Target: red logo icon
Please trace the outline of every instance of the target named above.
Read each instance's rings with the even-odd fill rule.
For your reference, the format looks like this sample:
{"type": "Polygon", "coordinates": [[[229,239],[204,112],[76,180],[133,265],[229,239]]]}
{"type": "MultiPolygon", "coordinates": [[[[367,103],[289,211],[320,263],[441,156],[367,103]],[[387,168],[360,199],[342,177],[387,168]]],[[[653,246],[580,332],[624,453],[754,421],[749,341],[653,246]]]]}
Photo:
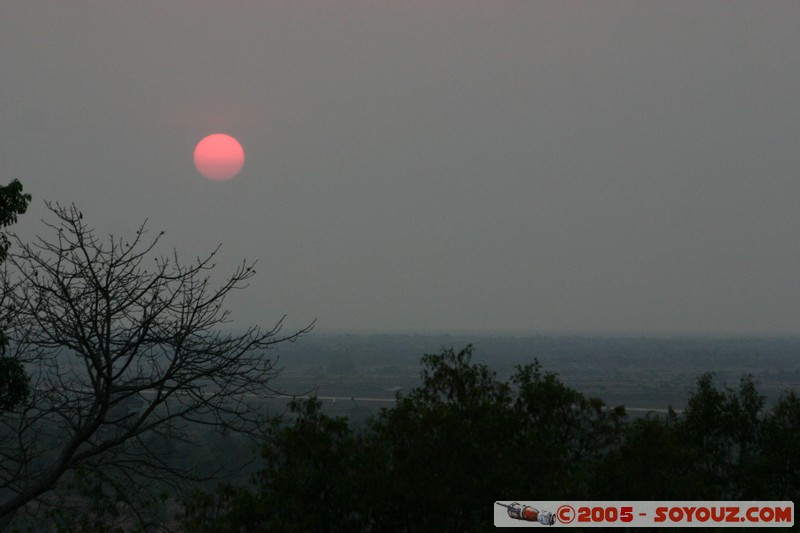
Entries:
{"type": "Polygon", "coordinates": [[[574,508],[568,505],[562,505],[557,509],[556,514],[558,521],[564,524],[568,524],[572,522],[575,518],[576,514],[574,508]]]}

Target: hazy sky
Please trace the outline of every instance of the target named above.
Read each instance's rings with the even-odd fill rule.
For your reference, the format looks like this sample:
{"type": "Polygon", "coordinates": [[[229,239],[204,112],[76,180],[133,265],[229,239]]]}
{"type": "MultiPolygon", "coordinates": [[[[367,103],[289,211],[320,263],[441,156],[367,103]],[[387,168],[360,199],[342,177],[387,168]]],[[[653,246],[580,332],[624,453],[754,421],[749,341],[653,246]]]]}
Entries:
{"type": "Polygon", "coordinates": [[[238,321],[270,324],[286,312],[291,326],[317,319],[321,330],[554,333],[800,334],[800,1],[625,1],[305,0],[234,2],[0,1],[0,10],[0,180],[20,179],[35,203],[15,229],[24,236],[42,232],[43,201],[75,202],[100,232],[129,235],[144,218],[188,259],[223,243],[223,268],[245,257],[259,260],[258,277],[230,302],[238,321]],[[192,152],[200,138],[220,131],[237,137],[247,153],[243,173],[228,183],[207,182],[193,167],[192,152]]]}

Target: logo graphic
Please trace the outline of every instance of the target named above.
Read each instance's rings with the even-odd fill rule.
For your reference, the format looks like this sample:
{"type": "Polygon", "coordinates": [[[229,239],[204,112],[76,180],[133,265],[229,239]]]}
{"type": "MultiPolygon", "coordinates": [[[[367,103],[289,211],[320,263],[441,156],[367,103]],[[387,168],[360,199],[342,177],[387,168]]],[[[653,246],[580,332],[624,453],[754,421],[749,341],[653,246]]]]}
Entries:
{"type": "Polygon", "coordinates": [[[793,527],[795,523],[794,516],[794,503],[790,501],[624,501],[594,501],[522,500],[511,503],[495,502],[493,509],[494,525],[498,527],[523,527],[527,525],[534,527],[533,523],[549,526],[585,528],[590,527],[679,528],[686,527],[793,527]]]}
{"type": "Polygon", "coordinates": [[[504,504],[496,501],[496,504],[506,508],[509,517],[520,520],[534,522],[538,522],[543,525],[547,525],[551,526],[556,522],[556,517],[554,513],[547,511],[541,511],[533,507],[519,504],[518,502],[513,502],[510,504],[504,504]]]}
{"type": "Polygon", "coordinates": [[[569,505],[562,505],[556,510],[556,515],[558,519],[561,523],[568,524],[572,522],[575,518],[576,513],[573,507],[569,505]]]}

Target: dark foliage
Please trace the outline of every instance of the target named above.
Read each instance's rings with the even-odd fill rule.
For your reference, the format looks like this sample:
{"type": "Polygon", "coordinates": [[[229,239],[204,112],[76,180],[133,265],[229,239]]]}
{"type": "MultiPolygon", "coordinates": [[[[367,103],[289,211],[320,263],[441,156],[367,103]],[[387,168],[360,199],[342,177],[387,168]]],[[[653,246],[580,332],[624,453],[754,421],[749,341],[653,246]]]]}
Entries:
{"type": "Polygon", "coordinates": [[[508,383],[499,382],[488,366],[471,363],[472,347],[423,357],[422,385],[384,411],[363,433],[356,433],[344,419],[324,416],[316,399],[292,403],[293,418],[275,421],[263,452],[264,467],[248,487],[225,486],[212,493],[198,493],[186,504],[186,526],[193,531],[482,531],[490,527],[489,504],[498,497],[524,497],[531,500],[583,499],[588,500],[790,499],[800,492],[800,399],[790,392],[768,413],[750,378],[744,378],[737,389],[718,390],[710,374],[700,376],[683,415],[650,416],[629,421],[622,407],[612,409],[564,385],[555,374],[543,372],[538,362],[518,368],[508,383]]]}
{"type": "MultiPolygon", "coordinates": [[[[29,379],[21,363],[15,358],[6,356],[6,351],[8,344],[8,337],[0,330],[0,413],[11,409],[28,398],[29,384],[29,379]]],[[[4,228],[16,223],[18,215],[24,214],[31,199],[30,194],[24,194],[22,184],[17,180],[13,180],[8,186],[0,186],[0,227],[4,228]]],[[[4,234],[0,234],[0,265],[5,261],[10,245],[8,237],[4,234]]]]}

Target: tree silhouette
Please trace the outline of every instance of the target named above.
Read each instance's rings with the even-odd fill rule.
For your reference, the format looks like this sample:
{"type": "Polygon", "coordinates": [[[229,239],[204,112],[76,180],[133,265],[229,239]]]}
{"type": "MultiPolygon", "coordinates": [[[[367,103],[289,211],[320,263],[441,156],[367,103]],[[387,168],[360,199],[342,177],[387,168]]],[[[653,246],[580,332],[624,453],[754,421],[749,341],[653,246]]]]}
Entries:
{"type": "MultiPolygon", "coordinates": [[[[29,379],[24,370],[21,363],[15,358],[6,357],[6,351],[8,344],[8,339],[4,332],[0,330],[0,412],[10,409],[26,399],[28,395],[28,387],[29,379]]],[[[4,228],[16,222],[18,215],[24,214],[31,199],[31,195],[22,193],[23,188],[19,180],[13,180],[8,186],[0,186],[0,227],[4,228]]],[[[0,265],[5,261],[10,244],[8,237],[4,234],[0,234],[0,265]]]]}
{"type": "Polygon", "coordinates": [[[211,493],[199,493],[186,504],[186,525],[190,531],[484,531],[487,520],[486,502],[495,494],[531,494],[531,498],[588,498],[589,479],[596,464],[618,439],[623,418],[622,409],[607,410],[599,400],[589,399],[560,382],[555,374],[541,372],[539,362],[519,368],[510,383],[501,381],[487,365],[472,362],[473,348],[469,345],[461,350],[443,349],[441,353],[422,356],[421,384],[405,396],[398,395],[396,405],[383,411],[364,431],[354,432],[343,419],[326,417],[315,399],[293,404],[295,417],[274,423],[273,438],[264,445],[265,466],[254,478],[254,487],[222,487],[211,493]],[[305,512],[312,501],[313,512],[305,512]]]}
{"type": "Polygon", "coordinates": [[[711,374],[700,376],[682,415],[671,409],[663,416],[653,415],[629,420],[623,407],[608,408],[599,400],[587,397],[563,383],[555,373],[543,371],[538,362],[518,367],[508,382],[499,381],[488,366],[472,362],[472,346],[457,352],[451,349],[422,357],[421,384],[359,431],[349,427],[344,419],[325,416],[317,399],[292,404],[294,416],[274,421],[272,437],[264,446],[265,465],[248,486],[227,485],[208,493],[198,492],[184,505],[186,530],[199,532],[280,531],[485,531],[491,518],[485,505],[497,494],[519,494],[530,500],[663,500],[758,499],[789,500],[800,491],[800,399],[789,391],[767,412],[751,378],[744,377],[737,388],[718,389],[711,374]]]}
{"type": "Polygon", "coordinates": [[[189,443],[189,424],[217,425],[234,432],[257,433],[263,418],[256,402],[275,395],[268,383],[278,372],[268,350],[277,344],[297,339],[314,324],[287,335],[280,334],[283,318],[270,328],[249,327],[234,333],[220,330],[230,322],[229,311],[222,306],[227,295],[240,288],[255,274],[252,263],[244,262],[217,286],[209,278],[218,249],[188,265],[181,262],[176,252],[167,258],[153,253],[162,233],[148,239],[144,222],[129,241],[112,237],[101,241],[75,206],[47,205],[57,221],[46,225],[54,232],[49,240],[40,237],[31,245],[17,240],[1,282],[10,308],[6,314],[11,350],[31,369],[32,383],[29,399],[0,419],[0,520],[35,501],[37,509],[58,504],[52,492],[59,480],[120,479],[129,494],[135,494],[154,480],[177,482],[198,477],[194,469],[177,467],[163,459],[154,444],[163,436],[189,443]]]}

